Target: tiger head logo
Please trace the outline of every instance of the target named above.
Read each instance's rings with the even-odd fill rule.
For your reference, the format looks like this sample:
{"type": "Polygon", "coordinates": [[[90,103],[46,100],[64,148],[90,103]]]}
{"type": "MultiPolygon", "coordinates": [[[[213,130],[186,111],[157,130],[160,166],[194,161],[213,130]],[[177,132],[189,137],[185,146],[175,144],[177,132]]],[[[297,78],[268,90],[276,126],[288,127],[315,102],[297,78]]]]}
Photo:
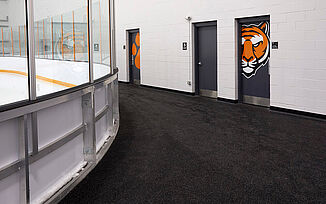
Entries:
{"type": "Polygon", "coordinates": [[[132,46],[132,56],[134,59],[135,64],[134,64],[137,69],[140,69],[140,38],[139,31],[136,36],[135,40],[132,46]]]}
{"type": "Polygon", "coordinates": [[[269,26],[268,22],[264,22],[259,25],[243,25],[242,28],[242,74],[248,79],[255,75],[260,68],[269,62],[270,52],[269,26]]]}
{"type": "Polygon", "coordinates": [[[87,51],[87,44],[86,40],[85,33],[76,31],[77,32],[70,32],[66,34],[58,40],[56,44],[57,48],[57,52],[60,57],[62,58],[66,57],[67,58],[73,58],[74,50],[75,48],[75,52],[77,55],[81,53],[86,53],[87,51]]]}

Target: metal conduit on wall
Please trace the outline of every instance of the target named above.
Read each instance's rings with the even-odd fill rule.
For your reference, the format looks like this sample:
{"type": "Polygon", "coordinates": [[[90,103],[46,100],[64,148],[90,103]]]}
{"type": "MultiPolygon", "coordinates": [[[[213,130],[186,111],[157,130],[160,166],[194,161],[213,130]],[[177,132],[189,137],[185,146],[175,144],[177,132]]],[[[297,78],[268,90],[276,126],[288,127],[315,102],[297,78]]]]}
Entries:
{"type": "MultiPolygon", "coordinates": [[[[105,154],[116,137],[119,125],[118,74],[118,70],[115,66],[114,25],[114,0],[109,0],[109,10],[110,26],[109,30],[110,56],[110,74],[95,80],[93,66],[94,62],[93,55],[94,50],[88,46],[89,70],[89,82],[78,86],[55,93],[38,97],[36,83],[37,79],[35,63],[35,37],[33,0],[26,0],[27,22],[26,33],[22,34],[27,36],[27,45],[28,73],[20,73],[27,76],[29,81],[28,92],[28,100],[13,104],[0,107],[0,197],[1,203],[57,203],[75,187],[97,164],[105,154]]],[[[87,24],[88,33],[87,38],[88,44],[93,45],[92,14],[92,0],[88,0],[87,11],[88,15],[87,24]]],[[[48,59],[53,61],[53,55],[48,59]]],[[[55,81],[48,80],[51,84],[55,81]]],[[[43,53],[45,49],[43,44],[43,53]]]]}

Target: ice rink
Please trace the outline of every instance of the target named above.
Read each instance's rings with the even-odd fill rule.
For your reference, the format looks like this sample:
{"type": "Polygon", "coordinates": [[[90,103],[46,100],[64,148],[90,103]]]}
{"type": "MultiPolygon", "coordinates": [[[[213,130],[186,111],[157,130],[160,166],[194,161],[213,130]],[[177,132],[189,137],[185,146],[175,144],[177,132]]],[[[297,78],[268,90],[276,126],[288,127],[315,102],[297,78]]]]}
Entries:
{"type": "MultiPolygon", "coordinates": [[[[36,59],[37,96],[40,96],[59,91],[79,85],[87,83],[89,79],[89,64],[86,62],[64,61],[58,60],[40,59],[36,59]]],[[[28,95],[27,58],[18,57],[0,57],[0,91],[1,95],[0,100],[0,105],[7,104],[27,99],[28,95]]],[[[110,73],[110,68],[106,65],[94,63],[94,78],[97,79],[110,73]]]]}

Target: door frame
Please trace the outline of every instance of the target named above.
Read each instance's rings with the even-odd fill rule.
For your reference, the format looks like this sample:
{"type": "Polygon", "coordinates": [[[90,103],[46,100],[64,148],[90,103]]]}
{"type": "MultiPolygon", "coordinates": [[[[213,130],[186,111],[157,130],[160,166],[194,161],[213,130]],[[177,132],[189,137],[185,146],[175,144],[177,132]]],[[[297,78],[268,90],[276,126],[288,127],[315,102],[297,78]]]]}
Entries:
{"type": "MultiPolygon", "coordinates": [[[[237,86],[238,90],[237,95],[238,93],[238,102],[240,103],[244,103],[243,96],[242,78],[241,71],[242,73],[242,68],[240,60],[240,57],[242,53],[241,46],[242,48],[242,43],[240,39],[241,33],[241,24],[246,23],[255,23],[258,21],[264,21],[269,20],[270,22],[270,15],[262,15],[260,16],[244,17],[235,19],[236,23],[236,30],[235,35],[236,43],[236,62],[237,70],[236,68],[237,73],[236,74],[238,79],[237,80],[238,85],[237,86]]],[[[271,86],[270,88],[270,93],[271,91],[271,86]]]]}
{"type": "MultiPolygon", "coordinates": [[[[140,30],[139,28],[135,28],[133,29],[127,29],[126,32],[126,59],[127,81],[130,83],[132,83],[131,78],[130,61],[130,36],[131,34],[139,32],[140,34],[140,30]]],[[[140,75],[140,85],[141,83],[141,74],[140,75]]],[[[139,71],[141,72],[141,70],[139,71]]]]}
{"type": "Polygon", "coordinates": [[[216,46],[217,50],[216,61],[217,66],[216,67],[216,74],[217,72],[216,79],[217,83],[216,84],[216,96],[212,97],[213,98],[218,98],[218,44],[218,33],[217,20],[212,20],[214,21],[210,21],[194,22],[192,23],[193,33],[193,62],[194,72],[193,70],[194,76],[193,78],[194,82],[194,89],[195,95],[200,95],[199,84],[199,77],[198,54],[199,53],[198,48],[198,28],[202,27],[211,26],[216,26],[217,36],[216,35],[217,42],[216,46]]]}

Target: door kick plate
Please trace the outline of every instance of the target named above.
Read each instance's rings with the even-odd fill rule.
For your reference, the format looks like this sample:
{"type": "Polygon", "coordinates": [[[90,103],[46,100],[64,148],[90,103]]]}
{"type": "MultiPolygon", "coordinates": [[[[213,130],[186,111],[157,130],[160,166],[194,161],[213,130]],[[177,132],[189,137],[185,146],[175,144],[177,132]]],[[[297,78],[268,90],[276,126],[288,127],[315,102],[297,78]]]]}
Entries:
{"type": "Polygon", "coordinates": [[[140,85],[140,80],[134,79],[134,84],[136,85],[140,85]]]}
{"type": "Polygon", "coordinates": [[[210,90],[200,89],[199,93],[201,96],[213,98],[217,98],[218,94],[217,96],[217,91],[210,90]]]}
{"type": "Polygon", "coordinates": [[[256,105],[266,107],[270,107],[270,99],[268,98],[259,97],[244,95],[243,97],[243,101],[244,103],[256,105]]]}

